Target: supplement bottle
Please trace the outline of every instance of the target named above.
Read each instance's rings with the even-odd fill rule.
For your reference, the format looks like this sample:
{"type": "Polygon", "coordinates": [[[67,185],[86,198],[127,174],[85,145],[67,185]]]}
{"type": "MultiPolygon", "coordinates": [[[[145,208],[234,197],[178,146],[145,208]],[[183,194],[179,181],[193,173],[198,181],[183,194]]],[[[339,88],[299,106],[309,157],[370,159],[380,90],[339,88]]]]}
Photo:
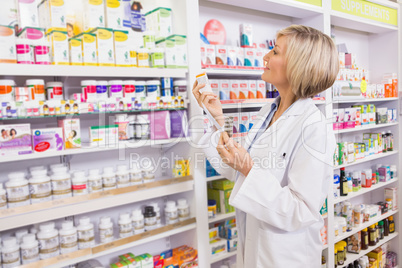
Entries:
{"type": "Polygon", "coordinates": [[[62,223],[62,227],[59,232],[60,238],[60,244],[61,254],[64,254],[76,251],[78,250],[78,239],[77,230],[74,226],[73,221],[65,221],[62,223]]]}
{"type": "Polygon", "coordinates": [[[79,224],[77,228],[78,234],[78,245],[79,249],[90,248],[94,246],[95,246],[95,240],[94,225],[90,222],[90,218],[85,216],[79,219],[79,224]]]}
{"type": "Polygon", "coordinates": [[[21,246],[21,252],[22,264],[27,264],[39,261],[39,244],[34,234],[28,234],[23,237],[23,238],[21,246]]]}
{"type": "MultiPolygon", "coordinates": [[[[53,174],[55,170],[59,170],[59,168],[66,168],[66,170],[68,170],[67,166],[66,166],[63,164],[53,164],[49,166],[50,168],[50,173],[51,173],[53,174]]],[[[44,166],[40,166],[43,167],[39,169],[46,169],[45,168],[44,166]]],[[[30,170],[31,172],[34,170],[30,170]]],[[[40,168],[36,167],[38,169],[40,168]]],[[[48,174],[50,175],[52,174],[50,174],[48,174]]]]}
{"type": "Polygon", "coordinates": [[[10,173],[8,176],[9,180],[6,184],[8,207],[11,208],[28,205],[30,204],[29,193],[28,180],[25,179],[25,174],[22,172],[13,172],[15,173],[10,173]]]}
{"type": "Polygon", "coordinates": [[[122,98],[123,96],[123,81],[121,80],[111,80],[113,81],[109,81],[109,97],[112,98],[122,98]]]}
{"type": "Polygon", "coordinates": [[[161,220],[160,209],[157,203],[155,202],[151,203],[147,206],[152,206],[154,208],[154,212],[156,213],[157,222],[157,226],[158,228],[161,227],[161,220]]]}
{"type": "Polygon", "coordinates": [[[99,173],[99,169],[91,169],[89,170],[88,181],[88,189],[89,193],[93,193],[103,191],[103,185],[102,178],[99,173]]]}
{"type": "Polygon", "coordinates": [[[117,187],[120,188],[127,187],[131,185],[130,182],[130,178],[128,170],[126,165],[119,165],[118,164],[116,173],[117,187]]]}
{"type": "Polygon", "coordinates": [[[144,183],[147,183],[155,181],[154,167],[151,165],[147,165],[147,166],[142,168],[143,175],[143,179],[144,183]]]}
{"type": "MultiPolygon", "coordinates": [[[[108,82],[106,81],[97,81],[96,89],[97,99],[100,100],[106,100],[108,97],[108,82]]],[[[102,110],[101,112],[105,112],[107,110],[106,109],[102,110]]]]}
{"type": "Polygon", "coordinates": [[[338,259],[337,255],[338,251],[337,247],[335,245],[334,250],[334,261],[335,267],[337,267],[338,259]]]}
{"type": "Polygon", "coordinates": [[[391,216],[388,218],[389,222],[389,234],[391,234],[395,232],[395,223],[393,219],[393,216],[391,216]]]}
{"type": "Polygon", "coordinates": [[[37,235],[39,243],[39,251],[40,259],[46,259],[54,257],[60,255],[59,246],[59,239],[58,232],[55,228],[55,223],[53,222],[46,222],[48,223],[43,223],[39,225],[39,229],[40,229],[39,233],[37,235]]]}
{"type": "Polygon", "coordinates": [[[156,213],[154,212],[154,208],[151,206],[146,206],[145,209],[144,215],[145,231],[149,231],[155,229],[156,229],[157,224],[156,213]]]}
{"type": "Polygon", "coordinates": [[[379,238],[380,240],[384,239],[384,223],[385,222],[382,221],[378,222],[379,232],[379,238]]]}
{"type": "Polygon", "coordinates": [[[386,135],[387,141],[387,151],[393,151],[393,135],[390,130],[389,130],[386,135]]]}
{"type": "Polygon", "coordinates": [[[188,204],[186,199],[179,199],[178,202],[178,207],[177,205],[178,211],[179,221],[183,221],[189,219],[190,217],[190,213],[188,204]]]}
{"type": "Polygon", "coordinates": [[[389,234],[389,222],[388,218],[386,218],[382,221],[384,221],[384,236],[388,236],[389,234]]]}
{"type": "Polygon", "coordinates": [[[2,260],[3,268],[8,268],[17,267],[21,264],[20,259],[20,248],[15,237],[8,237],[10,238],[5,238],[3,241],[2,254],[2,260]]]}
{"type": "Polygon", "coordinates": [[[340,196],[347,196],[348,194],[348,188],[347,179],[345,175],[345,168],[341,168],[340,181],[340,196]]]}
{"type": "Polygon", "coordinates": [[[36,170],[31,172],[32,177],[29,181],[29,185],[31,197],[31,204],[44,202],[53,200],[52,199],[51,190],[51,186],[50,177],[47,176],[47,170],[36,170]]]}
{"type": "Polygon", "coordinates": [[[380,239],[380,232],[378,224],[379,223],[375,223],[376,237],[376,243],[378,243],[380,239]]]}
{"type": "Polygon", "coordinates": [[[22,241],[23,236],[24,236],[28,234],[28,229],[21,229],[17,231],[16,230],[15,236],[19,245],[20,243],[21,245],[22,241]]]}
{"type": "Polygon", "coordinates": [[[208,202],[208,218],[214,218],[216,215],[217,208],[216,204],[216,200],[209,199],[208,202]]]}
{"type": "Polygon", "coordinates": [[[118,224],[119,226],[119,237],[122,238],[128,237],[133,235],[133,232],[132,221],[129,213],[125,213],[120,215],[118,224]]]}
{"type": "Polygon", "coordinates": [[[167,201],[165,209],[165,217],[166,225],[174,224],[178,222],[179,221],[178,216],[178,209],[177,209],[175,201],[167,201]]]}
{"type": "Polygon", "coordinates": [[[333,187],[334,194],[334,198],[338,198],[340,195],[340,179],[339,175],[335,174],[334,176],[333,187]]]}
{"type": "Polygon", "coordinates": [[[371,225],[368,230],[369,234],[369,246],[375,246],[376,244],[376,234],[375,225],[371,225]]]}
{"type": "Polygon", "coordinates": [[[382,135],[382,143],[383,145],[382,152],[385,153],[387,152],[387,144],[388,144],[387,140],[387,136],[385,132],[383,130],[382,135]]]}
{"type": "Polygon", "coordinates": [[[132,214],[132,225],[134,230],[134,234],[138,234],[143,232],[145,231],[144,226],[144,215],[143,215],[141,210],[139,209],[135,210],[134,210],[132,214]]]}
{"type": "Polygon", "coordinates": [[[145,91],[146,82],[144,81],[136,81],[135,84],[135,95],[136,99],[141,100],[141,98],[146,97],[146,89],[145,91]]]}
{"type": "Polygon", "coordinates": [[[110,217],[106,216],[100,218],[99,229],[100,239],[100,243],[105,243],[113,241],[114,237],[113,223],[112,222],[110,217]]]}
{"type": "Polygon", "coordinates": [[[349,193],[353,192],[353,185],[352,178],[353,177],[349,176],[347,178],[348,189],[348,193],[349,193]]]}
{"type": "Polygon", "coordinates": [[[77,171],[73,173],[72,184],[73,197],[74,196],[79,196],[88,194],[87,183],[87,178],[84,171],[77,171]]]}
{"type": "Polygon", "coordinates": [[[97,81],[93,80],[82,80],[81,83],[82,95],[83,99],[87,102],[93,102],[97,100],[97,81]]]}
{"type": "Polygon", "coordinates": [[[369,243],[369,237],[367,228],[364,228],[361,232],[361,249],[364,250],[368,249],[369,243]]]}
{"type": "Polygon", "coordinates": [[[142,140],[149,140],[150,138],[150,122],[147,115],[137,115],[135,123],[135,139],[142,140]]]}
{"type": "Polygon", "coordinates": [[[3,187],[3,185],[4,184],[0,183],[0,210],[5,209],[7,209],[7,202],[6,191],[3,187]]]}
{"type": "Polygon", "coordinates": [[[53,199],[60,199],[69,197],[73,197],[72,196],[71,175],[68,172],[68,171],[67,167],[60,167],[53,169],[53,176],[52,174],[51,179],[52,193],[53,199]]]}
{"type": "Polygon", "coordinates": [[[345,251],[343,246],[338,243],[334,245],[337,247],[338,254],[337,259],[338,262],[336,263],[339,265],[343,265],[344,263],[344,257],[345,251]]]}
{"type": "Polygon", "coordinates": [[[130,99],[134,97],[136,93],[135,86],[136,81],[132,80],[125,80],[127,81],[123,81],[123,92],[124,98],[128,98],[130,99]]]}
{"type": "Polygon", "coordinates": [[[137,164],[133,164],[133,165],[129,172],[131,185],[135,185],[142,184],[142,171],[138,166],[137,164]]]}
{"type": "Polygon", "coordinates": [[[103,179],[103,186],[104,190],[116,189],[116,177],[114,172],[113,167],[105,167],[103,170],[102,181],[103,179]]]}

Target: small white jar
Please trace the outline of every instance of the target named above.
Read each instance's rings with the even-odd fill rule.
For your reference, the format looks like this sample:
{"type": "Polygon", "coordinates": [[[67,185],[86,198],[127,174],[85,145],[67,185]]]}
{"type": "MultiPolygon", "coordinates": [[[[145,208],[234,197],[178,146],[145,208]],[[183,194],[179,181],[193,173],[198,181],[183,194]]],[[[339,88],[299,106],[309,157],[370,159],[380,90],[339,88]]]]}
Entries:
{"type": "Polygon", "coordinates": [[[21,229],[17,231],[16,230],[15,236],[17,240],[18,244],[21,244],[23,239],[23,235],[24,236],[28,234],[28,229],[27,229],[23,228],[25,229],[21,229]]]}
{"type": "Polygon", "coordinates": [[[34,234],[27,234],[23,237],[21,247],[21,252],[22,264],[27,264],[39,261],[39,244],[34,234]]]}
{"type": "Polygon", "coordinates": [[[79,196],[88,194],[87,183],[87,178],[84,171],[77,171],[73,173],[72,184],[73,197],[74,196],[79,196]]]}
{"type": "Polygon", "coordinates": [[[105,167],[103,170],[102,181],[103,179],[103,186],[104,190],[116,189],[117,188],[116,175],[114,171],[113,167],[105,167]]]}
{"type": "Polygon", "coordinates": [[[143,233],[145,231],[144,226],[144,215],[143,215],[141,210],[139,209],[135,210],[134,210],[132,214],[132,223],[134,231],[134,235],[135,234],[143,233]]]}
{"type": "Polygon", "coordinates": [[[50,177],[47,176],[47,170],[35,170],[31,172],[32,177],[29,181],[29,185],[31,197],[31,202],[33,203],[31,204],[44,202],[53,200],[52,199],[52,194],[51,196],[52,191],[51,186],[50,177]]]}
{"type": "Polygon", "coordinates": [[[129,213],[124,213],[120,215],[118,223],[119,227],[119,237],[122,238],[128,237],[133,235],[132,221],[129,213]]]}
{"type": "Polygon", "coordinates": [[[155,202],[151,203],[147,206],[152,206],[154,209],[155,214],[156,212],[157,228],[161,227],[161,218],[160,209],[157,203],[155,202]]]}
{"type": "Polygon", "coordinates": [[[89,193],[93,193],[103,191],[103,184],[101,175],[99,173],[99,169],[91,169],[89,170],[88,181],[88,189],[89,193]]]}
{"type": "Polygon", "coordinates": [[[176,202],[178,203],[177,209],[178,207],[178,211],[179,221],[183,221],[189,219],[190,217],[190,212],[188,204],[186,199],[180,199],[176,202]]]}
{"type": "Polygon", "coordinates": [[[61,254],[64,254],[76,251],[78,250],[78,237],[77,230],[74,226],[73,221],[65,221],[62,223],[62,227],[59,232],[60,238],[60,246],[61,254]]]}
{"type": "Polygon", "coordinates": [[[7,198],[6,191],[3,187],[3,185],[4,184],[0,183],[0,210],[5,209],[7,209],[7,198]]]}
{"type": "Polygon", "coordinates": [[[143,175],[143,179],[144,183],[154,182],[155,180],[154,167],[152,165],[148,165],[148,166],[142,168],[143,175]]]}
{"type": "Polygon", "coordinates": [[[67,172],[67,167],[61,167],[53,169],[53,175],[51,175],[51,179],[52,193],[53,199],[60,199],[65,198],[72,197],[71,175],[67,172]]]}
{"type": "Polygon", "coordinates": [[[95,246],[95,240],[94,225],[90,222],[90,218],[85,216],[79,219],[79,224],[77,228],[78,232],[78,243],[79,249],[89,248],[95,246]]]}
{"type": "Polygon", "coordinates": [[[129,172],[131,185],[138,185],[143,183],[142,178],[143,180],[142,174],[142,170],[137,166],[139,165],[134,164],[130,170],[129,172]]]}
{"type": "Polygon", "coordinates": [[[130,186],[130,179],[129,172],[126,165],[118,165],[117,168],[116,174],[117,188],[121,188],[130,186]]]}
{"type": "Polygon", "coordinates": [[[166,225],[174,224],[178,222],[179,221],[178,214],[178,210],[176,206],[176,202],[174,201],[167,201],[165,209],[165,217],[166,225]]]}
{"type": "Polygon", "coordinates": [[[30,204],[29,193],[28,180],[25,179],[25,174],[22,172],[13,172],[15,173],[10,173],[8,176],[9,180],[6,184],[8,207],[11,208],[28,205],[30,204]]]}
{"type": "Polygon", "coordinates": [[[20,257],[20,248],[15,237],[8,237],[10,238],[5,238],[3,241],[2,254],[2,260],[3,268],[10,268],[19,266],[21,264],[20,257]]]}
{"type": "Polygon", "coordinates": [[[40,259],[46,259],[54,257],[60,255],[59,246],[59,239],[58,232],[55,228],[55,226],[54,222],[49,222],[41,224],[40,224],[39,228],[40,230],[38,234],[37,235],[39,243],[39,251],[40,259]]]}
{"type": "Polygon", "coordinates": [[[101,243],[107,243],[113,241],[114,237],[113,224],[110,217],[106,216],[100,218],[99,226],[100,242],[101,243]]]}

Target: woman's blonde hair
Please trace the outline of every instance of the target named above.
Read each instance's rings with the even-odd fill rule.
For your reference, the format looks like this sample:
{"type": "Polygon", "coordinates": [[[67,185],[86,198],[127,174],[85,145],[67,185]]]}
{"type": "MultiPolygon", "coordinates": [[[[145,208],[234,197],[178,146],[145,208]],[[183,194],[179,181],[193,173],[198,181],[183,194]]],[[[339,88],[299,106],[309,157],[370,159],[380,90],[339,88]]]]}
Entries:
{"type": "Polygon", "coordinates": [[[331,87],[335,81],[339,70],[338,52],[335,45],[330,37],[320,31],[310,27],[299,25],[293,25],[281,30],[277,34],[277,39],[283,36],[287,37],[287,49],[286,53],[287,69],[287,78],[290,84],[293,93],[299,98],[310,98],[331,87]]]}

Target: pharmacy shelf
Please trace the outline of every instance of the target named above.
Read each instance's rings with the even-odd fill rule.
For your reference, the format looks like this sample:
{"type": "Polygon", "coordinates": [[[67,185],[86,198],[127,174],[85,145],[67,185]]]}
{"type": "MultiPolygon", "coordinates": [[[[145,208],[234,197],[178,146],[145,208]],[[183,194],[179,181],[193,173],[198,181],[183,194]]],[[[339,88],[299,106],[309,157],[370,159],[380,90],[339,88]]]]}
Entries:
{"type": "MultiPolygon", "coordinates": [[[[358,17],[348,14],[332,10],[330,13],[331,17],[331,25],[336,26],[365,32],[377,34],[382,33],[393,31],[397,31],[398,27],[392,25],[374,21],[369,19],[361,18],[363,17],[358,17]]],[[[398,7],[395,8],[398,9],[398,7]]]]}
{"type": "Polygon", "coordinates": [[[57,76],[80,77],[116,77],[127,78],[132,77],[147,78],[162,77],[185,78],[188,71],[187,69],[171,69],[149,68],[121,67],[86,66],[54,65],[37,65],[15,64],[0,64],[1,76],[28,76],[26,77],[35,76],[46,77],[57,76]]]}
{"type": "Polygon", "coordinates": [[[323,13],[323,9],[324,8],[304,3],[302,1],[282,0],[255,0],[251,1],[235,0],[211,0],[209,1],[225,4],[231,5],[244,8],[249,9],[282,15],[295,18],[306,18],[318,15],[323,13]]]}
{"type": "Polygon", "coordinates": [[[261,77],[263,70],[258,70],[236,69],[218,68],[214,69],[210,68],[203,69],[203,71],[205,71],[209,77],[217,76],[232,77],[237,77],[241,76],[248,77],[261,77]]]}
{"type": "Polygon", "coordinates": [[[143,147],[154,146],[168,146],[170,147],[175,145],[178,143],[187,142],[187,138],[172,138],[174,139],[156,140],[132,140],[124,142],[120,142],[116,145],[112,145],[104,147],[85,147],[74,149],[70,149],[59,151],[36,153],[21,155],[0,156],[0,163],[4,163],[37,159],[61,156],[74,155],[90,153],[95,153],[108,151],[119,150],[131,149],[143,147]]]}
{"type": "Polygon", "coordinates": [[[128,204],[159,197],[190,191],[194,188],[193,176],[180,177],[167,179],[161,179],[154,182],[99,192],[86,195],[78,196],[50,201],[21,207],[4,209],[0,211],[0,231],[12,229],[33,224],[75,215],[96,211],[128,204]]]}
{"type": "Polygon", "coordinates": [[[347,259],[343,266],[339,266],[342,267],[346,267],[351,263],[370,252],[386,243],[395,238],[400,234],[398,232],[394,232],[396,233],[390,234],[383,239],[378,242],[375,246],[369,246],[369,248],[365,250],[362,250],[357,254],[350,253],[346,252],[346,257],[347,259]]]}
{"type": "Polygon", "coordinates": [[[223,179],[227,179],[223,176],[220,175],[218,176],[207,177],[206,180],[207,182],[223,179]]]}
{"type": "Polygon", "coordinates": [[[233,256],[236,256],[237,252],[235,251],[231,252],[222,253],[219,255],[215,257],[212,257],[210,264],[211,262],[211,264],[224,260],[233,256]]]}
{"type": "Polygon", "coordinates": [[[27,268],[46,267],[55,267],[53,268],[63,267],[87,260],[96,258],[123,250],[128,249],[147,243],[178,234],[191,230],[196,228],[195,218],[192,218],[176,224],[164,226],[157,229],[110,242],[96,246],[92,248],[81,250],[67,254],[65,254],[49,259],[47,259],[19,267],[27,268]]]}
{"type": "Polygon", "coordinates": [[[234,218],[235,216],[235,212],[230,212],[232,213],[218,213],[214,218],[210,218],[209,220],[209,224],[225,220],[230,218],[234,218]]]}
{"type": "Polygon", "coordinates": [[[375,154],[356,161],[352,163],[340,165],[336,167],[334,167],[334,170],[337,170],[344,167],[347,167],[356,165],[378,159],[391,156],[394,155],[396,155],[400,152],[396,151],[391,151],[391,152],[375,154]]]}
{"type": "Polygon", "coordinates": [[[364,131],[373,129],[389,127],[398,125],[398,122],[394,123],[378,124],[376,124],[366,125],[348,129],[336,130],[334,130],[335,135],[336,134],[340,134],[354,132],[364,131]]]}
{"type": "MultiPolygon", "coordinates": [[[[222,108],[225,109],[235,109],[254,108],[260,108],[269,103],[273,103],[275,100],[275,98],[268,98],[266,99],[249,99],[229,100],[221,100],[222,108]]],[[[313,100],[313,103],[317,105],[321,105],[325,104],[325,100],[313,100]]]]}
{"type": "Polygon", "coordinates": [[[353,103],[365,103],[378,102],[393,101],[397,101],[398,99],[398,97],[385,98],[350,98],[344,97],[340,99],[333,98],[333,104],[353,103]]]}
{"type": "Polygon", "coordinates": [[[376,217],[362,224],[358,227],[352,228],[352,231],[346,233],[335,237],[334,243],[336,243],[347,238],[352,235],[364,229],[369,227],[369,226],[374,224],[399,212],[396,210],[394,211],[390,211],[386,213],[376,217]]]}
{"type": "Polygon", "coordinates": [[[334,204],[336,204],[353,198],[367,193],[389,185],[393,183],[398,181],[398,178],[396,178],[386,182],[381,182],[377,184],[373,185],[369,188],[363,188],[360,190],[356,192],[348,193],[348,195],[346,196],[342,196],[335,199],[334,200],[334,204]]]}

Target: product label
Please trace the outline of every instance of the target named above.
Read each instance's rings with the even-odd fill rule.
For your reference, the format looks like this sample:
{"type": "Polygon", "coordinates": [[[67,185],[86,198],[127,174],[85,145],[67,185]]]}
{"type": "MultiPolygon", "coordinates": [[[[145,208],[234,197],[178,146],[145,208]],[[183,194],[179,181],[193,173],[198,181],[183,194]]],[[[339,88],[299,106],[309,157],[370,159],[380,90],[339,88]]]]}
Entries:
{"type": "Polygon", "coordinates": [[[110,88],[110,93],[112,97],[121,97],[123,96],[122,89],[123,91],[122,85],[111,85],[110,88]]]}
{"type": "Polygon", "coordinates": [[[71,196],[72,195],[71,184],[71,180],[68,178],[61,180],[53,180],[51,181],[52,189],[52,194],[54,199],[62,198],[71,196]]]}
{"type": "Polygon", "coordinates": [[[140,85],[139,87],[137,84],[136,89],[136,97],[140,98],[142,97],[146,97],[145,88],[145,86],[140,85]]]}
{"type": "Polygon", "coordinates": [[[68,251],[75,248],[77,248],[78,242],[78,237],[77,233],[72,233],[74,234],[60,236],[60,246],[62,254],[66,252],[70,252],[68,251]]]}
{"type": "Polygon", "coordinates": [[[59,255],[58,249],[59,247],[59,237],[57,236],[54,237],[46,239],[38,239],[39,245],[39,252],[42,260],[43,259],[48,258],[59,255]]]}
{"type": "Polygon", "coordinates": [[[178,214],[180,219],[188,218],[189,216],[189,208],[182,208],[184,209],[178,208],[178,214]]]}
{"type": "Polygon", "coordinates": [[[160,93],[159,86],[155,85],[148,85],[147,88],[147,95],[148,97],[152,97],[156,99],[156,97],[160,96],[160,93]]]}
{"type": "Polygon", "coordinates": [[[94,229],[90,229],[88,230],[84,230],[78,231],[78,238],[79,248],[81,249],[91,247],[95,245],[94,229]]]}
{"type": "Polygon", "coordinates": [[[34,199],[39,199],[39,200],[36,201],[43,201],[41,199],[45,199],[51,196],[51,185],[50,180],[49,182],[41,183],[30,183],[30,190],[32,202],[35,202],[34,199]]]}
{"type": "Polygon", "coordinates": [[[173,224],[178,222],[178,211],[176,210],[177,211],[165,212],[166,220],[166,224],[173,224]]]}
{"type": "Polygon", "coordinates": [[[7,208],[7,202],[6,195],[0,195],[0,209],[4,209],[7,208]]]}
{"type": "Polygon", "coordinates": [[[3,268],[4,267],[15,267],[19,265],[20,263],[20,254],[19,250],[16,251],[8,253],[2,253],[3,268]]]}
{"type": "Polygon", "coordinates": [[[119,224],[119,232],[120,238],[122,238],[127,237],[132,235],[132,224],[130,223],[128,224],[119,224]]]}
{"type": "Polygon", "coordinates": [[[149,54],[147,53],[138,53],[137,55],[138,63],[138,67],[149,67],[149,54]]]}
{"type": "Polygon", "coordinates": [[[143,219],[141,220],[133,221],[132,223],[135,230],[140,230],[144,228],[144,221],[143,219]]]}
{"type": "Polygon", "coordinates": [[[151,227],[156,225],[157,221],[156,216],[154,217],[147,217],[144,219],[144,223],[146,227],[151,227]]]}
{"type": "Polygon", "coordinates": [[[130,178],[128,174],[126,175],[118,175],[116,176],[117,180],[117,185],[119,188],[124,187],[130,186],[130,178]]]}
{"type": "Polygon", "coordinates": [[[39,260],[39,247],[32,247],[34,248],[22,249],[21,247],[21,254],[23,262],[23,264],[28,263],[39,260]]]}
{"type": "Polygon", "coordinates": [[[103,187],[102,183],[102,179],[100,178],[96,180],[89,180],[88,185],[89,190],[92,194],[92,192],[96,192],[101,191],[103,187]]]}
{"type": "Polygon", "coordinates": [[[101,229],[100,227],[99,231],[100,229],[100,239],[101,243],[105,243],[109,242],[113,240],[113,228],[101,229]]]}
{"type": "Polygon", "coordinates": [[[35,49],[35,60],[36,64],[51,64],[50,53],[50,49],[46,46],[37,46],[35,49]]]}
{"type": "Polygon", "coordinates": [[[110,177],[103,177],[103,187],[106,188],[116,188],[116,177],[114,176],[110,177]]]}
{"type": "Polygon", "coordinates": [[[28,201],[29,203],[29,190],[28,185],[22,185],[24,186],[16,187],[7,187],[7,192],[9,207],[13,207],[17,206],[22,205],[28,201]]]}
{"type": "Polygon", "coordinates": [[[133,183],[142,183],[142,174],[140,173],[130,173],[130,181],[133,183]]]}

